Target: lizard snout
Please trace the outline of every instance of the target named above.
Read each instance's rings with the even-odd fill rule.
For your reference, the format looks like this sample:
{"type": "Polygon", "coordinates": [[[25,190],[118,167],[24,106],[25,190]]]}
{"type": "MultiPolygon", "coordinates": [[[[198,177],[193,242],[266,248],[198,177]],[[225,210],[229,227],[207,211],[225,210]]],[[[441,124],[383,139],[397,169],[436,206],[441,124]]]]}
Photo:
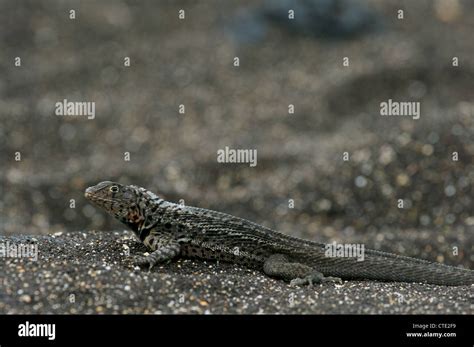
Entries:
{"type": "Polygon", "coordinates": [[[84,195],[85,195],[86,198],[91,198],[93,195],[94,191],[93,187],[88,187],[85,191],[84,195]]]}

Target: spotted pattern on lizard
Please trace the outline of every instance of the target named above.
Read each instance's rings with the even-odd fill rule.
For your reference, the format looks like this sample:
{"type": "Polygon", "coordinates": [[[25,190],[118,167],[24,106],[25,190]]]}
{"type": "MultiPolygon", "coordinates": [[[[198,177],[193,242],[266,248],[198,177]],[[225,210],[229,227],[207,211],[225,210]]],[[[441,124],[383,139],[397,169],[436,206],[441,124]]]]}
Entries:
{"type": "Polygon", "coordinates": [[[257,269],[274,278],[285,280],[298,285],[328,282],[342,282],[341,279],[373,280],[407,282],[419,282],[443,285],[468,285],[474,283],[474,271],[413,258],[372,250],[365,250],[364,261],[346,257],[327,257],[324,244],[292,237],[238,217],[215,211],[168,202],[146,189],[137,186],[105,181],[86,189],[85,196],[93,203],[129,227],[135,234],[152,252],[147,256],[135,256],[134,261],[138,266],[147,266],[151,269],[154,265],[171,261],[179,257],[184,257],[223,261],[257,269]]]}

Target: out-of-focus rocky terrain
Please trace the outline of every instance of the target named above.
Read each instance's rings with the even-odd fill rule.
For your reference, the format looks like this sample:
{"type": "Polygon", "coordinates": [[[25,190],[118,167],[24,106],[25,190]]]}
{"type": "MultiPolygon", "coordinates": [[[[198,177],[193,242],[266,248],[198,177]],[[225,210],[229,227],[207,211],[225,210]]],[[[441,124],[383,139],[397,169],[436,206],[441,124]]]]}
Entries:
{"type": "Polygon", "coordinates": [[[466,0],[309,1],[98,1],[5,1],[0,2],[0,125],[0,233],[9,237],[44,235],[85,230],[124,230],[123,226],[89,204],[82,196],[85,188],[105,179],[141,185],[170,200],[231,213],[293,235],[323,242],[358,242],[372,248],[473,268],[474,260],[474,90],[474,3],[466,0]],[[388,100],[421,102],[421,118],[380,116],[380,103],[388,100]],[[258,150],[258,165],[217,163],[217,150],[226,147],[258,150]],[[96,118],[55,115],[55,103],[63,100],[96,102],[96,118]],[[286,19],[288,8],[296,10],[294,23],[286,19]],[[178,19],[178,10],[185,9],[185,20],[178,19]],[[21,67],[14,67],[15,57],[21,57],[21,67]],[[124,57],[130,57],[131,67],[124,67],[124,57]],[[397,19],[399,8],[404,10],[404,20],[397,19]],[[74,21],[69,18],[71,8],[77,12],[74,21]],[[288,104],[294,104],[294,114],[288,114],[288,104]],[[453,57],[459,57],[459,66],[453,67],[453,57]],[[350,66],[343,66],[343,58],[349,57],[350,66]],[[180,104],[185,105],[185,114],[178,113],[180,104]],[[130,152],[130,161],[124,161],[124,152],[130,152]],[[240,66],[233,66],[235,56],[239,58],[240,66]],[[21,161],[15,161],[16,151],[21,153],[21,161]],[[403,199],[404,209],[398,208],[399,199],[403,199]]]}

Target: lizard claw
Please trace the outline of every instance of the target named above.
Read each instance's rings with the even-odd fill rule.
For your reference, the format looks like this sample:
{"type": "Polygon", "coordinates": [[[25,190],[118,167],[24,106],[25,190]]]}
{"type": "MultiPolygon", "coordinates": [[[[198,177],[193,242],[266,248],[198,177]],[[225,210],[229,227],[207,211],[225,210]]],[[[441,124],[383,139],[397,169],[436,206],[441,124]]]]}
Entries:
{"type": "Polygon", "coordinates": [[[309,276],[306,277],[302,278],[296,278],[291,280],[290,283],[291,286],[300,286],[307,285],[312,288],[313,282],[312,278],[309,278],[309,276]]]}
{"type": "Polygon", "coordinates": [[[324,277],[322,280],[323,283],[328,282],[334,283],[341,284],[343,283],[342,279],[338,277],[332,277],[328,276],[330,277],[324,277]]]}
{"type": "Polygon", "coordinates": [[[156,260],[154,258],[149,255],[147,256],[134,256],[132,260],[132,263],[137,266],[142,267],[148,267],[148,269],[149,273],[156,264],[156,260]]]}
{"type": "Polygon", "coordinates": [[[137,266],[143,267],[143,266],[147,265],[151,266],[151,264],[149,260],[146,256],[135,256],[133,257],[132,258],[132,263],[137,266]]]}
{"type": "Polygon", "coordinates": [[[142,267],[148,267],[148,271],[150,272],[153,268],[156,265],[160,263],[169,263],[172,259],[160,258],[160,253],[159,255],[156,251],[152,253],[144,256],[140,255],[134,256],[132,259],[132,263],[137,266],[142,267]]]}
{"type": "Polygon", "coordinates": [[[328,283],[328,282],[342,284],[342,279],[337,277],[329,277],[331,276],[326,277],[322,274],[318,272],[314,273],[302,278],[296,278],[290,281],[290,285],[295,286],[307,285],[312,288],[313,284],[328,283]]]}

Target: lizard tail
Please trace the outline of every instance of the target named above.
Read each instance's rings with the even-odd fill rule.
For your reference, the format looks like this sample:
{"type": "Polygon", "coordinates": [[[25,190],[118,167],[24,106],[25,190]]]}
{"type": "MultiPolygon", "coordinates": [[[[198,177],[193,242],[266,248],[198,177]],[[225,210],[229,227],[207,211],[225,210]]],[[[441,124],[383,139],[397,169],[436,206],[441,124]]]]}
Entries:
{"type": "Polygon", "coordinates": [[[370,251],[362,262],[352,258],[333,258],[330,265],[316,266],[317,270],[328,276],[335,276],[347,279],[365,279],[385,281],[408,282],[418,282],[431,284],[453,286],[474,284],[474,271],[433,262],[376,251],[370,251]]]}

